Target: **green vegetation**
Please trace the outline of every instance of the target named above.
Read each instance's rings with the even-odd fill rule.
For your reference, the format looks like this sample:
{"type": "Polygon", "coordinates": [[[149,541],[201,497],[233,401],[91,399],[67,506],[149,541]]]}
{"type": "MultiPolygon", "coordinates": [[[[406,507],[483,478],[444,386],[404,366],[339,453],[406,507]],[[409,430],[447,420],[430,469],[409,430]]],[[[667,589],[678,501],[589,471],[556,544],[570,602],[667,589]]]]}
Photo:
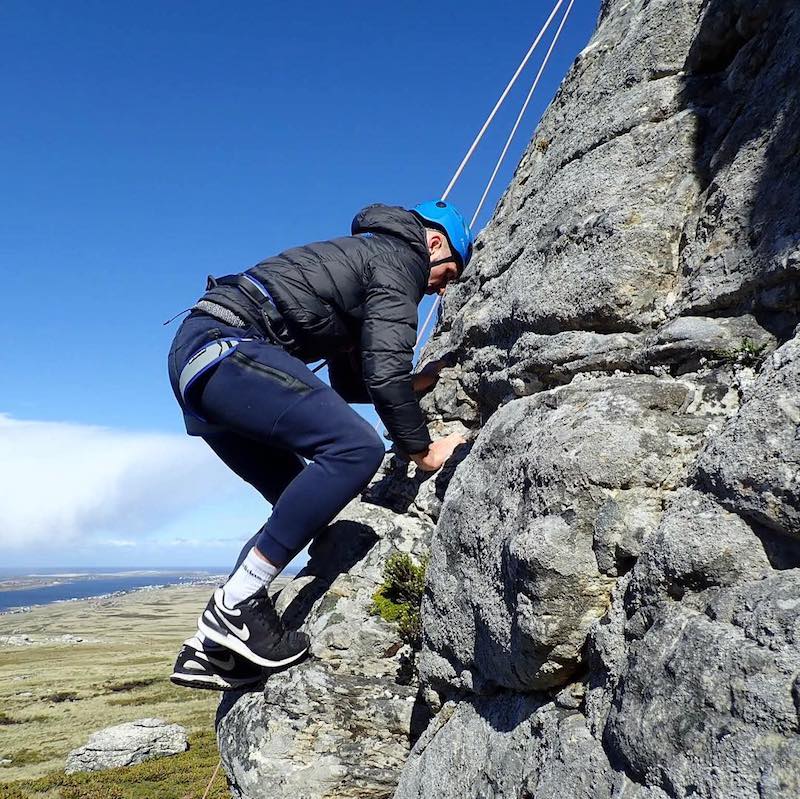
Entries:
{"type": "Polygon", "coordinates": [[[421,647],[421,620],[420,609],[424,588],[427,557],[418,566],[406,553],[395,553],[388,558],[384,568],[384,582],[373,596],[373,602],[370,610],[374,615],[378,615],[387,621],[398,624],[402,639],[416,649],[421,647]]]}
{"type": "Polygon", "coordinates": [[[726,353],[728,359],[732,360],[743,366],[748,366],[757,367],[763,362],[768,344],[763,344],[759,345],[749,338],[745,336],[741,341],[740,345],[733,350],[726,353]]]}
{"type": "MultiPolygon", "coordinates": [[[[32,780],[19,781],[0,785],[0,799],[201,799],[219,759],[213,728],[190,737],[190,749],[182,754],[151,761],[135,766],[101,772],[70,775],[55,773],[32,780]]],[[[229,795],[223,774],[218,772],[207,799],[228,799],[229,795]]]]}
{"type": "MultiPolygon", "coordinates": [[[[77,776],[63,788],[24,793],[20,785],[29,786],[38,779],[62,779],[67,753],[87,742],[91,734],[103,728],[145,717],[156,717],[185,726],[190,737],[213,731],[215,710],[219,699],[217,692],[191,690],[175,686],[168,680],[180,644],[195,628],[198,610],[208,601],[209,586],[180,586],[96,600],[86,600],[34,608],[28,613],[0,615],[0,635],[28,635],[33,643],[25,646],[0,645],[0,711],[4,714],[0,723],[0,760],[11,760],[0,767],[0,796],[29,796],[33,799],[57,799],[61,796],[136,796],[131,787],[101,789],[91,782],[96,792],[77,793],[77,776]],[[81,643],[66,643],[58,639],[67,634],[82,637],[81,643]]],[[[189,789],[178,792],[163,791],[173,799],[183,799],[189,789]]],[[[112,779],[123,780],[121,773],[112,779]]]]}

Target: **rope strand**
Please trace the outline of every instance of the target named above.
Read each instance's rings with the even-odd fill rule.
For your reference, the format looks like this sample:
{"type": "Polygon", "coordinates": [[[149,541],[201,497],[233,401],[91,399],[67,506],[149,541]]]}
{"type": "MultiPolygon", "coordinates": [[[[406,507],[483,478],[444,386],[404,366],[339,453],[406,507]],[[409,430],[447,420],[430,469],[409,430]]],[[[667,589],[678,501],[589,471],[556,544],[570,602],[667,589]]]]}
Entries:
{"type": "Polygon", "coordinates": [[[479,132],[443,194],[441,200],[446,199],[472,156],[477,146],[505,100],[508,94],[513,87],[524,68],[527,64],[562,4],[564,0],[557,0],[556,5],[520,64],[495,105],[492,111],[479,132]]]}
{"type": "Polygon", "coordinates": [[[502,151],[470,223],[470,228],[474,225],[486,200],[518,129],[556,45],[574,4],[575,0],[571,0],[562,18],[558,28],[520,111],[514,125],[502,151]]]}
{"type": "Polygon", "coordinates": [[[221,758],[220,759],[214,771],[202,797],[202,799],[207,799],[209,793],[212,785],[217,775],[222,764],[221,758]]]}

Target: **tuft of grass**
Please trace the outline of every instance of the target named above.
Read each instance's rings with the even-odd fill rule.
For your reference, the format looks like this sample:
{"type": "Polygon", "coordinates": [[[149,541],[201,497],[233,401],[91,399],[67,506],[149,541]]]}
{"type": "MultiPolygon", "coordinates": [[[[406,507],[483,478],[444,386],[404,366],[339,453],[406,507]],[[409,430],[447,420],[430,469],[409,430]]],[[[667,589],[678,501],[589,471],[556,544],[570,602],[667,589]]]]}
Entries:
{"type": "Polygon", "coordinates": [[[373,601],[369,611],[387,621],[398,624],[401,638],[415,649],[420,649],[422,632],[420,609],[424,588],[427,557],[419,564],[415,564],[409,555],[404,553],[395,553],[388,558],[384,568],[383,583],[373,596],[373,601]]]}
{"type": "MultiPolygon", "coordinates": [[[[0,799],[32,799],[45,796],[55,799],[200,799],[218,763],[219,756],[213,731],[205,731],[191,737],[189,751],[174,756],[161,758],[135,766],[113,769],[102,772],[67,775],[59,772],[35,779],[0,784],[0,799]]],[[[223,774],[218,773],[207,799],[230,799],[223,774]]]]}
{"type": "Polygon", "coordinates": [[[724,353],[725,357],[743,366],[758,367],[765,360],[768,344],[758,344],[748,337],[743,337],[739,346],[730,351],[724,353]]]}
{"type": "Polygon", "coordinates": [[[42,697],[43,701],[54,703],[71,702],[75,701],[79,698],[77,692],[73,691],[61,691],[42,697]]]}
{"type": "Polygon", "coordinates": [[[118,682],[107,682],[104,687],[110,692],[125,692],[136,689],[150,686],[159,681],[155,676],[151,678],[146,678],[134,679],[118,682]]]}

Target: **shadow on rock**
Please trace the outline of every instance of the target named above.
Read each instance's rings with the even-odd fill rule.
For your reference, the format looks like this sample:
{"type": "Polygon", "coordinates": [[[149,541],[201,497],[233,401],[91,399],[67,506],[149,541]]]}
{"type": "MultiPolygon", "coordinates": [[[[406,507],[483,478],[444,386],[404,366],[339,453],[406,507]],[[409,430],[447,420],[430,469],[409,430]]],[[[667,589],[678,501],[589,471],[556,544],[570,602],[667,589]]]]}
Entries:
{"type": "Polygon", "coordinates": [[[362,560],[380,538],[369,525],[349,520],[341,520],[329,526],[315,538],[309,549],[309,559],[307,564],[294,579],[313,578],[297,592],[283,614],[283,623],[290,629],[298,629],[303,623],[314,604],[326,593],[337,577],[349,571],[357,563],[362,560]]]}
{"type": "Polygon", "coordinates": [[[300,660],[286,666],[275,668],[265,668],[263,671],[263,677],[260,681],[239,690],[227,691],[223,692],[217,710],[215,717],[215,730],[240,699],[244,696],[251,693],[260,693],[264,692],[266,684],[271,676],[299,667],[311,659],[308,654],[300,660]]]}
{"type": "Polygon", "coordinates": [[[450,458],[442,468],[435,472],[426,472],[418,468],[409,476],[409,462],[396,456],[389,461],[380,479],[370,485],[361,497],[364,502],[386,508],[398,514],[406,513],[415,501],[422,505],[421,509],[433,517],[438,517],[438,511],[448,486],[458,466],[467,456],[471,450],[474,442],[469,442],[456,448],[450,458]]]}
{"type": "Polygon", "coordinates": [[[686,62],[682,106],[695,110],[702,125],[695,152],[695,170],[705,193],[693,229],[686,227],[681,245],[681,262],[690,310],[726,315],[752,313],[762,326],[784,342],[800,319],[800,194],[796,189],[800,149],[800,91],[797,76],[800,60],[796,44],[800,31],[800,8],[783,0],[708,0],[686,62]]]}

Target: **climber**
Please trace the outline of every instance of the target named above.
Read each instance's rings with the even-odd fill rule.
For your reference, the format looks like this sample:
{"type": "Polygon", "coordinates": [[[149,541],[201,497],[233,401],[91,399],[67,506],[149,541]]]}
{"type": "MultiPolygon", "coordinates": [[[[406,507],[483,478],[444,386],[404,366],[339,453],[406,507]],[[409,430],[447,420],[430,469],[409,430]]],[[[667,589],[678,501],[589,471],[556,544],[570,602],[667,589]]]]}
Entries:
{"type": "Polygon", "coordinates": [[[256,488],[273,507],[269,521],[246,543],[230,576],[214,593],[198,620],[198,632],[182,645],[171,679],[180,685],[227,690],[259,681],[265,668],[291,665],[303,657],[311,643],[305,633],[285,629],[267,592],[272,580],[367,484],[384,459],[385,447],[379,435],[348,403],[372,402],[396,449],[425,471],[438,470],[464,440],[456,433],[432,442],[415,394],[435,384],[444,362],[434,362],[417,374],[411,375],[418,305],[424,294],[443,293],[447,284],[458,277],[472,254],[472,233],[460,213],[449,203],[432,200],[410,210],[378,204],[365,208],[354,218],[351,236],[294,248],[238,274],[208,280],[207,289],[176,333],[168,358],[170,380],[190,435],[200,436],[232,471],[256,488]],[[305,364],[327,358],[330,386],[320,380],[305,364]]]}

